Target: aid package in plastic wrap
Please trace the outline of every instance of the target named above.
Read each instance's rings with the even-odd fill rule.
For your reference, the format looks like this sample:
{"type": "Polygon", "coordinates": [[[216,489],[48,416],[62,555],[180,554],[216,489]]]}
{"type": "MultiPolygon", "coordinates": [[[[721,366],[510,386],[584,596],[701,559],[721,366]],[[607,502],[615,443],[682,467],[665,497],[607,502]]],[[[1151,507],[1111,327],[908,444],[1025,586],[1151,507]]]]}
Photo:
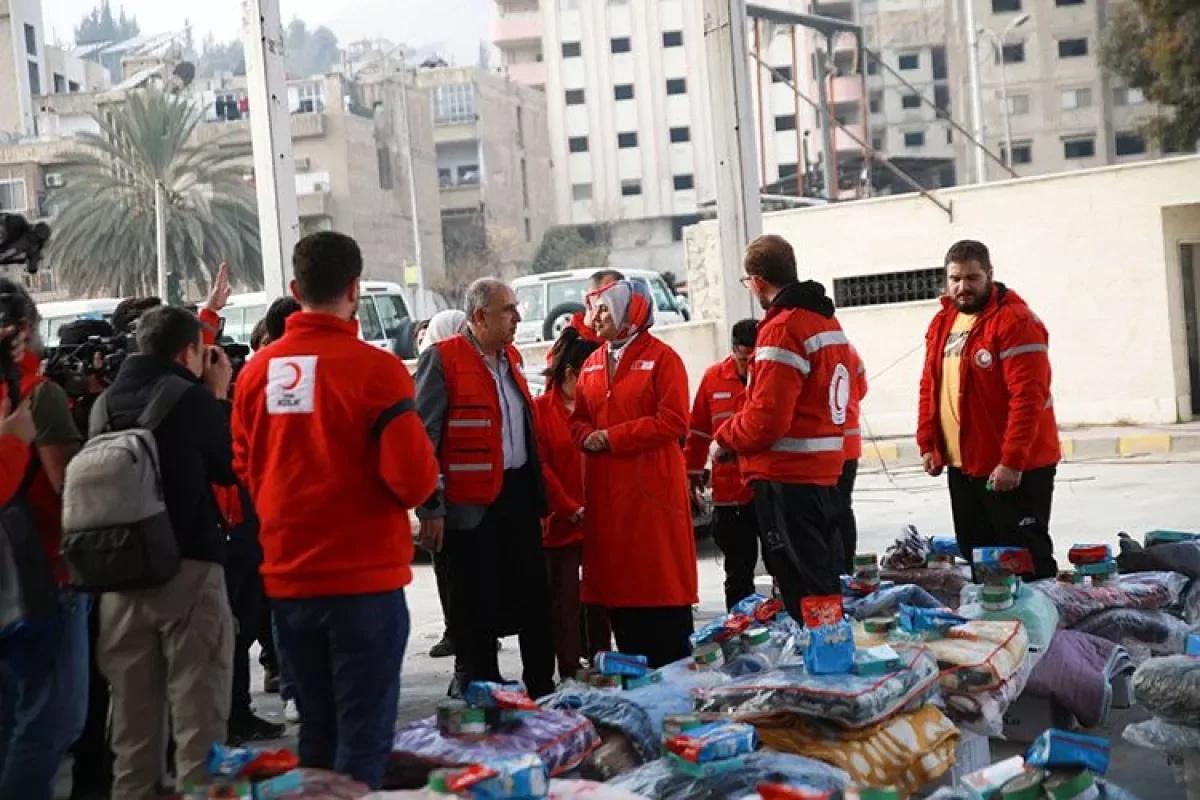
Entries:
{"type": "Polygon", "coordinates": [[[946,691],[979,692],[992,690],[1000,686],[1019,670],[1027,654],[1028,642],[1024,627],[1019,621],[987,621],[977,620],[950,628],[943,638],[928,642],[927,646],[934,653],[943,669],[942,686],[946,691]]]}
{"type": "Polygon", "coordinates": [[[704,778],[694,778],[674,768],[664,759],[655,760],[607,784],[655,800],[723,800],[742,797],[754,793],[758,785],[768,783],[809,787],[815,790],[842,790],[850,784],[846,773],[818,761],[800,756],[759,751],[743,757],[737,768],[704,778]]]}
{"type": "Polygon", "coordinates": [[[727,721],[717,721],[689,729],[667,739],[664,743],[665,749],[686,761],[700,763],[723,760],[747,754],[753,751],[757,745],[758,739],[754,728],[746,724],[727,721]]]}
{"type": "Polygon", "coordinates": [[[1188,581],[1186,576],[1173,572],[1146,572],[1120,576],[1117,585],[1091,586],[1075,584],[1065,584],[1052,579],[1035,581],[1027,585],[1045,594],[1055,605],[1059,613],[1061,627],[1074,627],[1076,623],[1093,613],[1112,608],[1130,608],[1154,610],[1172,606],[1179,602],[1188,581]]]}
{"type": "Polygon", "coordinates": [[[1059,625],[1059,613],[1053,602],[1042,593],[1033,591],[1022,585],[1017,588],[1012,606],[1007,609],[996,611],[985,609],[981,601],[964,602],[958,609],[958,615],[973,620],[1017,620],[1023,624],[1027,633],[1030,650],[1043,653],[1049,646],[1059,625]]]}
{"type": "Polygon", "coordinates": [[[905,632],[911,634],[943,633],[952,627],[966,623],[968,620],[943,608],[922,608],[913,606],[901,605],[899,613],[899,627],[905,632]]]}
{"type": "Polygon", "coordinates": [[[984,691],[956,692],[943,689],[941,693],[946,715],[962,730],[989,737],[1000,737],[1005,729],[1005,717],[1010,707],[1023,694],[1037,661],[1034,656],[1027,656],[1018,670],[997,687],[984,691]]]}
{"type": "Polygon", "coordinates": [[[1041,734],[1031,745],[1026,756],[1026,764],[1038,768],[1084,768],[1098,775],[1103,775],[1107,772],[1110,760],[1110,745],[1107,739],[1056,729],[1049,729],[1041,734]]]}
{"type": "Polygon", "coordinates": [[[833,675],[849,673],[853,671],[855,660],[855,647],[853,630],[849,622],[841,620],[834,624],[812,628],[809,632],[809,642],[804,651],[804,659],[807,670],[814,675],[833,675]]]}
{"type": "Polygon", "coordinates": [[[549,790],[549,777],[545,764],[534,754],[525,754],[457,768],[435,771],[430,780],[430,787],[445,793],[467,793],[480,800],[505,800],[509,798],[527,799],[545,797],[549,790]]]}
{"type": "Polygon", "coordinates": [[[1132,682],[1134,692],[1139,704],[1164,721],[1200,728],[1200,658],[1179,655],[1151,659],[1142,664],[1134,674],[1132,682]]]}
{"type": "Polygon", "coordinates": [[[1125,740],[1136,746],[1173,753],[1190,753],[1200,751],[1200,728],[1172,723],[1155,718],[1127,725],[1122,734],[1125,740]]]}
{"type": "Polygon", "coordinates": [[[845,612],[857,620],[865,620],[871,618],[896,615],[901,605],[925,608],[937,608],[945,606],[942,602],[921,587],[914,584],[904,584],[881,588],[870,594],[860,598],[844,598],[843,603],[845,612]]]}
{"type": "Polygon", "coordinates": [[[1139,663],[1152,656],[1174,655],[1183,652],[1191,627],[1182,620],[1164,611],[1121,608],[1114,608],[1096,612],[1075,623],[1072,629],[1093,635],[1125,647],[1133,658],[1139,663]]]}

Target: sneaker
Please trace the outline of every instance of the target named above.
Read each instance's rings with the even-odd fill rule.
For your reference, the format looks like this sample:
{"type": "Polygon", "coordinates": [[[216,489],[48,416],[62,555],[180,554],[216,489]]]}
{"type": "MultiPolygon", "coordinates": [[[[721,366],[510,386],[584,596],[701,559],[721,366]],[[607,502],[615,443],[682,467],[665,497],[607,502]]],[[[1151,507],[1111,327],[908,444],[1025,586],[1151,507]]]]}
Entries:
{"type": "Polygon", "coordinates": [[[284,725],[268,721],[251,713],[249,716],[243,719],[231,719],[228,726],[228,740],[230,744],[235,745],[250,742],[278,739],[285,736],[286,730],[284,725]]]}
{"type": "Polygon", "coordinates": [[[452,678],[447,691],[447,697],[454,699],[462,699],[466,682],[466,678],[465,674],[456,671],[452,678]]]}
{"type": "Polygon", "coordinates": [[[269,694],[279,694],[280,690],[280,677],[278,671],[265,666],[264,673],[263,692],[269,694]]]}
{"type": "Polygon", "coordinates": [[[448,634],[443,634],[442,638],[430,649],[429,656],[433,658],[443,658],[455,655],[454,643],[448,634]]]}
{"type": "Polygon", "coordinates": [[[294,699],[285,700],[284,709],[284,718],[287,723],[300,723],[300,714],[297,703],[294,699]]]}

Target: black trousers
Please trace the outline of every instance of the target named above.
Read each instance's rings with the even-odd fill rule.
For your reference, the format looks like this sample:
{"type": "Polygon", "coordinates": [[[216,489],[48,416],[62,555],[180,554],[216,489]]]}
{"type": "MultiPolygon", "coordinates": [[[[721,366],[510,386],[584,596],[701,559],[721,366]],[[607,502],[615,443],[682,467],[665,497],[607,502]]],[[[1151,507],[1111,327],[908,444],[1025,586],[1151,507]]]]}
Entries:
{"type": "Polygon", "coordinates": [[[729,611],[738,602],[754,592],[754,573],[759,555],[759,527],[755,507],[752,502],[746,505],[718,506],[714,507],[713,539],[724,556],[725,581],[724,586],[726,607],[729,611]]]}
{"type": "Polygon", "coordinates": [[[842,505],[837,487],[757,481],[753,485],[763,545],[764,562],[778,584],[786,609],[797,621],[802,619],[800,604],[803,597],[841,595],[840,574],[844,559],[837,519],[842,505]]]}
{"type": "Polygon", "coordinates": [[[666,607],[609,607],[608,614],[618,650],[624,653],[647,656],[651,668],[657,668],[689,656],[691,652],[689,637],[693,630],[692,610],[690,606],[670,606],[666,607]]]}
{"type": "Polygon", "coordinates": [[[454,637],[450,632],[450,584],[447,574],[447,559],[444,552],[436,552],[432,554],[432,559],[440,605],[442,610],[446,635],[452,642],[454,637]]]}
{"type": "Polygon", "coordinates": [[[852,499],[859,463],[857,459],[844,461],[842,472],[837,486],[841,501],[841,506],[838,518],[838,528],[842,544],[843,555],[842,574],[853,574],[853,562],[857,546],[857,525],[852,503],[852,499]]]}
{"type": "Polygon", "coordinates": [[[249,651],[254,642],[260,638],[265,605],[259,569],[262,561],[262,553],[255,531],[234,528],[229,538],[226,569],[226,582],[230,605],[235,619],[236,632],[233,665],[232,698],[230,722],[245,720],[252,715],[251,705],[249,651]]]}
{"type": "Polygon", "coordinates": [[[73,749],[74,757],[72,772],[72,797],[80,797],[88,793],[107,793],[111,788],[113,777],[113,755],[109,744],[108,729],[110,702],[109,685],[97,666],[96,657],[96,645],[99,623],[99,602],[92,602],[88,623],[89,651],[88,702],[85,726],[73,749]]]}
{"type": "Polygon", "coordinates": [[[1054,577],[1058,572],[1049,531],[1056,466],[1024,471],[1019,487],[1009,492],[989,491],[986,487],[988,479],[967,476],[959,469],[948,469],[948,481],[956,538],[962,555],[970,561],[974,547],[1009,546],[1027,548],[1033,557],[1036,578],[1054,577]]]}
{"type": "Polygon", "coordinates": [[[526,688],[534,698],[551,693],[554,688],[555,650],[552,636],[551,607],[536,499],[536,482],[539,478],[530,467],[505,472],[503,488],[477,527],[469,530],[447,529],[442,547],[447,559],[450,623],[459,667],[467,680],[502,681],[496,648],[496,638],[518,633],[526,688]]]}

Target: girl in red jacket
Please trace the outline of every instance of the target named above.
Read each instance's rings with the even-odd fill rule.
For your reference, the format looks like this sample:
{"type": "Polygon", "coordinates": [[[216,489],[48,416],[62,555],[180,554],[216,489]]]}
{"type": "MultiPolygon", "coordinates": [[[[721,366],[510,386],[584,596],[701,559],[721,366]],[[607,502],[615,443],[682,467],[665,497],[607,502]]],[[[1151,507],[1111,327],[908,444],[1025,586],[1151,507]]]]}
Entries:
{"type": "Polygon", "coordinates": [[[560,680],[573,679],[582,655],[593,656],[592,652],[583,653],[580,629],[580,570],[582,553],[584,508],[583,497],[582,455],[570,436],[569,415],[574,410],[576,385],[582,365],[599,345],[582,337],[575,328],[566,328],[550,351],[546,393],[534,400],[537,441],[551,513],[543,522],[543,540],[551,595],[555,642],[560,680]]]}

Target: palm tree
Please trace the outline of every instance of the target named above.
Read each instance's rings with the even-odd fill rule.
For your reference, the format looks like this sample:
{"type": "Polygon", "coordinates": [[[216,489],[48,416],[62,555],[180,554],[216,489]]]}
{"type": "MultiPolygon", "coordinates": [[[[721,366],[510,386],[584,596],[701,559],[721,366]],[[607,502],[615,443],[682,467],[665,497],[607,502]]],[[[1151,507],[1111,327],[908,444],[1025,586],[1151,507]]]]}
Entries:
{"type": "Polygon", "coordinates": [[[179,278],[181,286],[209,284],[220,262],[228,262],[232,284],[257,288],[262,283],[255,194],[243,179],[250,165],[248,148],[230,148],[215,140],[193,145],[193,135],[203,119],[201,110],[184,98],[155,89],[130,93],[123,104],[103,114],[92,114],[101,132],[79,134],[76,138],[83,146],[62,170],[66,185],[52,194],[49,202],[56,207],[53,236],[47,248],[47,264],[74,296],[152,295],[157,293],[155,183],[162,182],[167,200],[167,267],[179,278]]]}

